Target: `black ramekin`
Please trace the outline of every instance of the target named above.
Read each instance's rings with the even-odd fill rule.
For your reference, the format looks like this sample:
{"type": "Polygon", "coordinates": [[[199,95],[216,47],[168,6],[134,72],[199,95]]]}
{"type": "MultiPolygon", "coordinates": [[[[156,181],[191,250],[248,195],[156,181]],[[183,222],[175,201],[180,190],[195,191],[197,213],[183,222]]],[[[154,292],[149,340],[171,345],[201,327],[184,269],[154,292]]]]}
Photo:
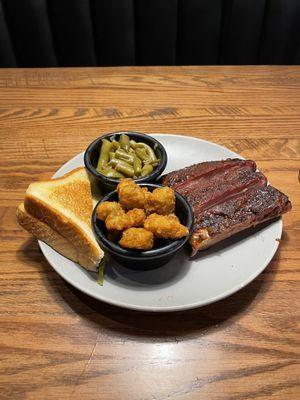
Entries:
{"type": "Polygon", "coordinates": [[[136,183],[141,184],[139,183],[155,182],[163,172],[167,163],[167,152],[161,143],[149,135],[133,132],[117,132],[104,135],[93,141],[86,150],[84,156],[84,165],[93,177],[93,181],[97,184],[102,192],[106,192],[114,190],[119,183],[119,179],[109,178],[96,171],[96,168],[99,157],[102,141],[104,139],[109,139],[113,138],[118,140],[120,135],[125,133],[127,135],[132,139],[138,142],[143,142],[152,147],[160,161],[158,165],[150,175],[142,178],[135,179],[136,183]]]}
{"type": "MultiPolygon", "coordinates": [[[[185,198],[175,191],[176,200],[175,207],[175,213],[181,223],[189,228],[189,235],[180,239],[174,240],[160,240],[158,246],[148,251],[129,250],[122,248],[119,244],[112,241],[107,238],[107,230],[104,222],[97,219],[97,206],[104,201],[118,201],[118,193],[113,191],[101,198],[94,210],[92,217],[92,224],[96,238],[102,249],[109,253],[117,262],[127,267],[140,270],[144,270],[157,268],[167,263],[185,244],[188,240],[192,230],[194,220],[192,208],[185,198]]],[[[153,191],[156,188],[161,187],[160,185],[152,184],[141,184],[140,187],[147,187],[149,191],[153,191]]]]}

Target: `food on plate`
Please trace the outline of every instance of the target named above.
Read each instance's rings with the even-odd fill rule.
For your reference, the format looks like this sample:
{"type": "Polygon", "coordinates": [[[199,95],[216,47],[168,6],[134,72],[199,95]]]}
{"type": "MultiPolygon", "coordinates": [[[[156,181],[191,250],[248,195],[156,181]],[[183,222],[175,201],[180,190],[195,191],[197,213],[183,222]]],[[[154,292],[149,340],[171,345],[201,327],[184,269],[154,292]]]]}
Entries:
{"type": "Polygon", "coordinates": [[[143,226],[146,216],[144,210],[136,208],[130,210],[126,213],[118,202],[112,202],[106,201],[98,205],[97,212],[97,216],[100,220],[105,221],[106,228],[111,231],[121,231],[130,227],[134,227],[143,226]]]}
{"type": "Polygon", "coordinates": [[[110,178],[120,179],[126,177],[135,178],[133,179],[144,177],[150,175],[158,164],[160,160],[157,157],[153,148],[144,142],[137,142],[133,140],[130,140],[129,136],[125,134],[121,134],[119,140],[120,141],[114,140],[103,139],[102,142],[98,161],[96,169],[98,172],[110,178]]]}
{"type": "Polygon", "coordinates": [[[124,179],[119,183],[117,187],[117,191],[119,195],[119,200],[120,204],[125,210],[129,210],[133,208],[137,208],[142,209],[145,207],[146,200],[148,191],[147,188],[142,188],[138,185],[131,179],[124,179]]]}
{"type": "Polygon", "coordinates": [[[193,208],[195,220],[193,229],[194,231],[189,241],[192,248],[192,255],[196,254],[198,250],[206,249],[212,245],[245,229],[277,217],[291,209],[291,204],[287,196],[268,184],[267,179],[262,173],[257,171],[255,162],[251,160],[227,159],[228,160],[204,162],[169,173],[162,178],[162,183],[176,190],[186,198],[193,208]]]}
{"type": "Polygon", "coordinates": [[[18,206],[16,214],[18,222],[23,228],[29,232],[38,239],[46,243],[58,252],[68,258],[78,263],[78,258],[77,251],[74,245],[60,234],[53,229],[47,224],[41,221],[30,214],[25,210],[24,203],[22,203],[18,206]]]}
{"type": "Polygon", "coordinates": [[[168,187],[164,187],[160,188],[153,189],[153,192],[148,192],[146,196],[145,209],[147,215],[154,213],[163,215],[167,215],[173,213],[175,209],[175,195],[174,190],[168,187]]]}
{"type": "Polygon", "coordinates": [[[103,256],[103,252],[97,242],[92,231],[91,224],[91,217],[93,209],[93,202],[89,178],[85,168],[78,168],[59,178],[45,181],[37,182],[30,184],[26,192],[24,203],[19,206],[17,210],[17,217],[18,221],[22,227],[63,255],[78,263],[88,270],[96,271],[103,256]]]}
{"type": "Polygon", "coordinates": [[[174,190],[168,187],[156,188],[151,192],[146,188],[142,188],[138,185],[131,179],[124,179],[119,183],[117,187],[117,191],[119,195],[119,201],[121,205],[124,209],[129,210],[133,208],[139,208],[145,209],[146,214],[149,215],[152,213],[155,213],[164,215],[169,214],[174,212],[175,206],[175,197],[174,190]]]}
{"type": "Polygon", "coordinates": [[[121,239],[119,243],[122,247],[140,250],[146,250],[152,248],[154,244],[154,237],[162,239],[176,239],[189,235],[189,229],[181,224],[178,218],[174,213],[175,209],[175,195],[174,190],[168,187],[155,188],[151,193],[146,187],[142,188],[130,179],[125,179],[120,181],[116,190],[119,196],[119,203],[106,201],[99,204],[97,212],[98,218],[104,221],[108,232],[108,238],[113,241],[118,241],[120,233],[119,232],[124,231],[121,239]]]}
{"type": "Polygon", "coordinates": [[[160,215],[155,213],[148,216],[144,223],[144,228],[153,233],[154,237],[165,239],[178,239],[188,235],[189,233],[188,228],[182,225],[176,215],[172,214],[166,215],[160,215]]]}
{"type": "Polygon", "coordinates": [[[107,259],[105,254],[100,262],[98,270],[98,277],[97,281],[98,285],[103,286],[104,278],[104,271],[107,259]]]}
{"type": "Polygon", "coordinates": [[[131,225],[131,221],[130,217],[126,214],[124,210],[120,211],[111,212],[105,220],[105,225],[108,230],[121,231],[130,227],[131,225]]]}
{"type": "Polygon", "coordinates": [[[207,174],[213,173],[216,171],[228,168],[241,167],[247,165],[254,171],[256,170],[256,166],[255,162],[251,160],[231,159],[225,159],[227,160],[215,161],[208,161],[199,163],[171,172],[167,174],[162,177],[163,184],[171,187],[176,190],[177,187],[187,181],[191,181],[199,178],[207,174]]]}
{"type": "Polygon", "coordinates": [[[134,227],[127,229],[123,232],[121,240],[119,242],[120,245],[125,248],[132,249],[144,250],[148,250],[152,249],[154,241],[153,234],[153,233],[143,228],[137,228],[134,227]]]}
{"type": "Polygon", "coordinates": [[[99,205],[97,208],[97,216],[100,220],[104,221],[111,212],[119,211],[123,211],[122,208],[118,202],[114,202],[106,201],[104,202],[99,204],[99,205]]]}
{"type": "Polygon", "coordinates": [[[143,226],[146,216],[145,211],[142,209],[135,208],[128,211],[127,214],[129,217],[131,222],[131,226],[136,227],[138,227],[143,226]]]}
{"type": "Polygon", "coordinates": [[[277,217],[291,208],[291,204],[285,195],[270,185],[262,188],[252,188],[235,196],[221,202],[217,204],[197,215],[194,226],[194,232],[191,237],[190,241],[194,251],[205,249],[218,242],[236,233],[248,228],[277,217]]]}

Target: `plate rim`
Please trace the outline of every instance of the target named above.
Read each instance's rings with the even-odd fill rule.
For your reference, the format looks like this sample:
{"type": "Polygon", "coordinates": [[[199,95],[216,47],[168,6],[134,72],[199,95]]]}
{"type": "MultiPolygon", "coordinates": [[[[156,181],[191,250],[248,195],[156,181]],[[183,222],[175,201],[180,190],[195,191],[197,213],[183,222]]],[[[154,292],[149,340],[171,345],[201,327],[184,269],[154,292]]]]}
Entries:
{"type": "MultiPolygon", "coordinates": [[[[258,271],[256,271],[240,284],[236,285],[228,290],[205,301],[195,302],[190,304],[171,306],[148,306],[129,304],[101,296],[101,292],[96,295],[75,281],[75,282],[65,273],[58,270],[54,262],[48,258],[47,253],[48,251],[57,252],[42,241],[38,240],[38,244],[43,254],[47,261],[55,271],[62,278],[72,286],[87,295],[99,301],[115,306],[126,309],[142,312],[160,313],[185,311],[190,310],[208,305],[224,299],[228,297],[242,289],[252,282],[256,277],[260,275],[269,264],[278,249],[279,241],[275,240],[272,250],[262,264],[258,271]]],[[[188,140],[195,140],[216,146],[222,150],[229,151],[241,159],[245,159],[237,153],[219,144],[192,136],[178,135],[174,134],[162,133],[152,134],[151,132],[150,136],[169,136],[176,137],[188,140]]],[[[53,174],[52,178],[58,177],[65,166],[84,154],[84,150],[68,160],[53,174]]],[[[281,216],[276,222],[278,223],[278,239],[281,239],[283,224],[281,216]]],[[[78,268],[82,268],[79,264],[78,268]]],[[[60,256],[67,258],[61,255],[60,256]]]]}

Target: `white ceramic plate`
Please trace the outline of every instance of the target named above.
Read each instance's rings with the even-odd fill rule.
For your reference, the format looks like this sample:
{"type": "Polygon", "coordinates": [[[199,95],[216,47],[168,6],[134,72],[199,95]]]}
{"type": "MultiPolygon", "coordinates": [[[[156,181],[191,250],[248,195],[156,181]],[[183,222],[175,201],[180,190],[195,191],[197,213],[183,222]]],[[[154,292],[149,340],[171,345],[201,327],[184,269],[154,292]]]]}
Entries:
{"type": "MultiPolygon", "coordinates": [[[[241,234],[238,239],[232,238],[224,244],[220,244],[200,254],[197,260],[190,261],[186,249],[179,254],[163,267],[150,271],[137,271],[128,269],[111,262],[107,265],[103,288],[97,284],[97,274],[87,272],[77,264],[60,255],[44,243],[39,241],[42,252],[48,261],[59,275],[72,285],[81,291],[97,299],[111,304],[130,309],[148,311],[161,311],[165,312],[185,310],[206,305],[231,295],[252,281],[261,273],[271,260],[277,249],[282,230],[282,221],[278,220],[249,235],[241,234]]],[[[225,148],[210,142],[190,137],[162,134],[153,136],[165,146],[168,154],[167,172],[184,167],[193,163],[211,160],[219,160],[231,157],[241,157],[237,154],[225,148]]],[[[83,165],[83,152],[62,166],[53,177],[58,177],[75,168],[83,165]]]]}

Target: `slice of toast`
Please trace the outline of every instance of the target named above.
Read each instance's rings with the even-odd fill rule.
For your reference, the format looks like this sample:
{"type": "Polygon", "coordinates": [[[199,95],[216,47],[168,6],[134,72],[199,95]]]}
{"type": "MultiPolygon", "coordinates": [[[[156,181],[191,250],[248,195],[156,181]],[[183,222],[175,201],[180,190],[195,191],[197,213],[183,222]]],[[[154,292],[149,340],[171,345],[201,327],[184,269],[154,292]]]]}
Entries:
{"type": "Polygon", "coordinates": [[[66,174],[60,178],[30,184],[26,192],[24,203],[24,207],[27,213],[47,225],[73,245],[76,250],[79,264],[90,270],[96,270],[99,263],[103,256],[103,252],[100,248],[94,236],[91,226],[91,216],[93,209],[91,186],[87,172],[84,167],[80,167],[66,174]]]}
{"type": "Polygon", "coordinates": [[[44,242],[50,246],[55,250],[66,257],[75,262],[78,262],[78,257],[76,248],[66,239],[46,224],[37,219],[31,215],[26,211],[24,207],[24,203],[21,203],[17,209],[17,219],[20,225],[26,230],[38,239],[44,242]]]}

